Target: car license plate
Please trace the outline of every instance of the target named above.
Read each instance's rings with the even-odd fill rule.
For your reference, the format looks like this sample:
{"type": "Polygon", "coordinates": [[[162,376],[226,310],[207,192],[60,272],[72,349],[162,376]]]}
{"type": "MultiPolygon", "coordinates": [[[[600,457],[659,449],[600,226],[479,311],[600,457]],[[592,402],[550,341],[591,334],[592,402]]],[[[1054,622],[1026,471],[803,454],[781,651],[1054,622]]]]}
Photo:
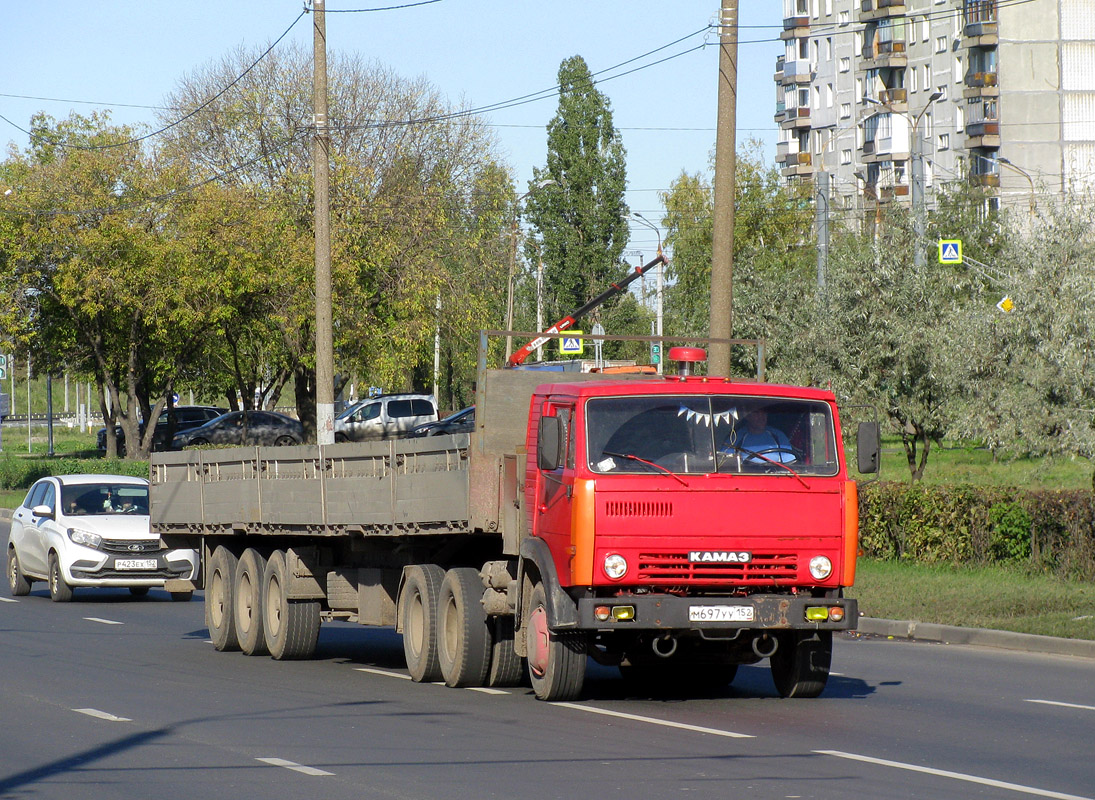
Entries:
{"type": "Polygon", "coordinates": [[[746,622],[754,620],[754,608],[750,606],[689,606],[689,622],[746,622]]]}
{"type": "Polygon", "coordinates": [[[156,568],[157,564],[157,559],[117,559],[115,562],[115,568],[119,570],[151,570],[156,568]]]}

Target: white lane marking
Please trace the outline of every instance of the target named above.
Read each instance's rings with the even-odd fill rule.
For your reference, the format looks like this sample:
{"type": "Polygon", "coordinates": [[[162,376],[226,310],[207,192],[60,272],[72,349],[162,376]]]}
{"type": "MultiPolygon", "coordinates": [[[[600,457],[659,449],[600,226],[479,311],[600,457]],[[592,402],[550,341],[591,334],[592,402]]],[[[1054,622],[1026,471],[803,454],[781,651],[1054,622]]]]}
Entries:
{"type": "Polygon", "coordinates": [[[595,707],[565,702],[557,702],[550,704],[555,706],[569,708],[592,713],[667,727],[732,738],[755,738],[753,735],[719,729],[703,727],[637,715],[603,709],[595,707]]]}
{"type": "Polygon", "coordinates": [[[335,774],[333,773],[313,767],[301,765],[294,762],[278,758],[257,758],[258,761],[274,766],[278,766],[307,775],[314,776],[331,776],[335,774]]]}
{"type": "Polygon", "coordinates": [[[123,622],[117,621],[94,617],[86,617],[85,620],[108,625],[123,625],[123,622]]]}
{"type": "Polygon", "coordinates": [[[19,601],[11,598],[1,597],[0,598],[0,602],[13,603],[18,603],[19,601]]]}
{"type": "Polygon", "coordinates": [[[505,695],[510,693],[508,691],[489,687],[467,687],[470,691],[474,691],[490,695],[505,695]]]}
{"type": "Polygon", "coordinates": [[[991,787],[1005,789],[1021,793],[1058,800],[1093,800],[1092,798],[1047,790],[966,774],[866,756],[839,751],[825,750],[814,750],[815,753],[884,766],[941,777],[948,778],[991,787]]]}
{"type": "Polygon", "coordinates": [[[371,668],[353,668],[358,671],[389,677],[393,677],[411,681],[411,677],[408,675],[390,671],[371,668]]]}
{"type": "Polygon", "coordinates": [[[103,720],[115,722],[131,722],[132,720],[128,718],[116,716],[112,714],[96,709],[90,708],[81,708],[77,709],[72,709],[73,711],[103,720]]]}
{"type": "Polygon", "coordinates": [[[1095,706],[1077,704],[1065,702],[1036,699],[1026,699],[1025,702],[1055,706],[1078,709],[1084,710],[1095,711],[1095,706]]]}

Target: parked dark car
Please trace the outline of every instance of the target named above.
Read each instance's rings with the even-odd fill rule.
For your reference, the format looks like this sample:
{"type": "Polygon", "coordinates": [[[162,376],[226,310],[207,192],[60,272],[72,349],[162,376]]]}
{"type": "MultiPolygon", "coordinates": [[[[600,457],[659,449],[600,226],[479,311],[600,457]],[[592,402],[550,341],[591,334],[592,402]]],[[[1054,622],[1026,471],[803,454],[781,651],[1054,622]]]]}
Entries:
{"type": "Polygon", "coordinates": [[[181,449],[188,446],[208,444],[221,445],[289,445],[302,444],[304,439],[303,426],[298,420],[276,412],[244,410],[226,413],[198,427],[176,434],[172,442],[172,449],[181,449]]]}
{"type": "MultiPolygon", "coordinates": [[[[226,413],[228,409],[210,406],[196,405],[192,406],[175,406],[176,425],[175,434],[201,425],[226,413]]],[[[152,449],[156,451],[167,450],[170,443],[168,435],[169,421],[168,410],[164,409],[159,416],[154,433],[152,449]]],[[[126,452],[124,431],[120,426],[116,426],[115,431],[118,443],[118,453],[123,456],[126,452]]],[[[97,449],[105,454],[106,448],[106,427],[99,429],[97,436],[97,449]]],[[[140,426],[142,436],[145,430],[143,420],[140,426]]]]}
{"type": "Polygon", "coordinates": [[[470,406],[452,414],[440,420],[423,424],[416,427],[408,434],[408,438],[414,438],[446,434],[469,433],[475,429],[475,406],[470,406]]]}

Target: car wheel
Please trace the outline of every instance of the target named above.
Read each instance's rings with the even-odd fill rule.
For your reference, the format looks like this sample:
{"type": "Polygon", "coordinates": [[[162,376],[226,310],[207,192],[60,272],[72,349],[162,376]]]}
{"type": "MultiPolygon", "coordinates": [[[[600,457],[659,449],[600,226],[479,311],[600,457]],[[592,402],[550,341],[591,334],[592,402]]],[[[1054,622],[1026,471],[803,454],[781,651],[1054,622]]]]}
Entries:
{"type": "Polygon", "coordinates": [[[198,446],[207,445],[210,443],[207,439],[201,438],[195,438],[188,442],[185,446],[198,446]]]}
{"type": "Polygon", "coordinates": [[[335,443],[344,443],[348,441],[347,437],[341,433],[335,433],[335,443]]]}
{"type": "Polygon", "coordinates": [[[290,436],[286,435],[283,435],[276,438],[275,443],[274,441],[275,446],[288,446],[295,445],[296,441],[290,436]]]}
{"type": "Polygon", "coordinates": [[[149,592],[149,587],[145,586],[134,586],[129,588],[130,594],[135,597],[142,597],[146,596],[149,592]]]}
{"type": "Polygon", "coordinates": [[[68,602],[72,600],[73,596],[73,589],[66,581],[60,567],[58,558],[56,553],[51,553],[49,557],[48,580],[51,599],[54,602],[68,602]]]}
{"type": "Polygon", "coordinates": [[[169,593],[172,601],[177,602],[188,602],[192,599],[194,592],[191,590],[186,590],[184,591],[175,591],[169,593]]]}
{"type": "Polygon", "coordinates": [[[28,595],[31,589],[32,581],[23,573],[14,547],[9,547],[7,558],[7,569],[10,591],[13,596],[23,596],[28,595]]]}

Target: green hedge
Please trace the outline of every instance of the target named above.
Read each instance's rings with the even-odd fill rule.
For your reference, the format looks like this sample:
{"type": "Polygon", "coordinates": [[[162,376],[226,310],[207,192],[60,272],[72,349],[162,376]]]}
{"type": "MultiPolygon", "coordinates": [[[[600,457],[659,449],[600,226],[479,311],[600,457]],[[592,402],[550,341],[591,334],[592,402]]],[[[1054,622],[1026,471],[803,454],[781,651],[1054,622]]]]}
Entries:
{"type": "Polygon", "coordinates": [[[148,478],[149,474],[149,463],[145,461],[95,458],[81,459],[75,458],[21,457],[5,454],[0,460],[0,488],[14,490],[29,488],[34,482],[45,476],[83,473],[128,475],[148,478]]]}
{"type": "Polygon", "coordinates": [[[1095,579],[1095,495],[1088,491],[1029,491],[1007,487],[931,486],[873,482],[860,487],[860,545],[864,555],[875,558],[905,560],[920,563],[1021,564],[1068,579],[1095,579]]]}

